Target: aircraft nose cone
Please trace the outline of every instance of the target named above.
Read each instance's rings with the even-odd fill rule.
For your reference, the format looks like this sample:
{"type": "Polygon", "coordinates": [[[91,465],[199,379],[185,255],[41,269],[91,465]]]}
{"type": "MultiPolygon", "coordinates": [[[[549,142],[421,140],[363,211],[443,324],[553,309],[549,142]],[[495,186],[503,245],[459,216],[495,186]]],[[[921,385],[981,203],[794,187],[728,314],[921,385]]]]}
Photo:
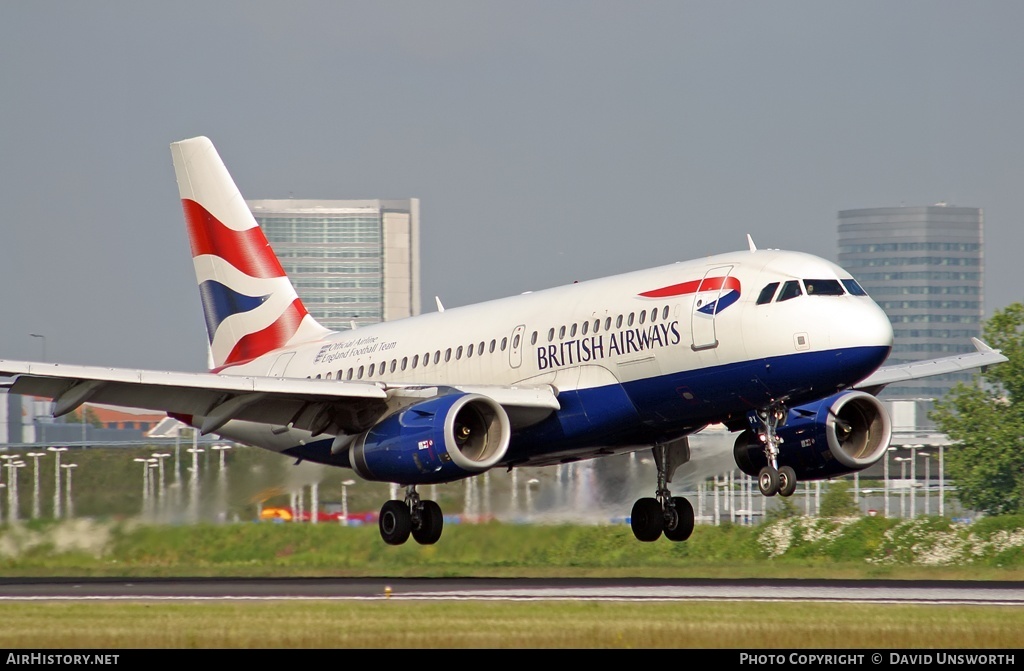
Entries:
{"type": "Polygon", "coordinates": [[[867,344],[885,347],[891,349],[894,339],[893,329],[889,318],[879,306],[872,302],[864,311],[862,318],[857,325],[858,330],[862,330],[863,336],[867,344]]]}

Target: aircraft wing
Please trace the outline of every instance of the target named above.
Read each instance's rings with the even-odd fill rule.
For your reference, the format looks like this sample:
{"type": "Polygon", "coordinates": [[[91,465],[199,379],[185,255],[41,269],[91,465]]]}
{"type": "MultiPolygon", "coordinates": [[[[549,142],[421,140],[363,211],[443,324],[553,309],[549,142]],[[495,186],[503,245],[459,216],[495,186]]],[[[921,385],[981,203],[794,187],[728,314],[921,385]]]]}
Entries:
{"type": "Polygon", "coordinates": [[[54,399],[53,416],[61,416],[88,402],[160,411],[175,415],[189,415],[203,418],[202,433],[214,433],[230,420],[242,420],[282,426],[289,425],[319,433],[331,428],[348,432],[361,431],[388,412],[424,398],[454,391],[487,395],[510,410],[510,417],[546,415],[559,406],[552,388],[481,387],[465,388],[394,386],[371,382],[173,372],[11,361],[0,360],[0,376],[14,377],[7,385],[11,393],[54,399]]]}
{"type": "Polygon", "coordinates": [[[961,372],[1007,361],[1007,357],[998,350],[992,348],[977,338],[971,338],[977,351],[971,353],[903,364],[884,366],[856,385],[856,388],[876,394],[883,388],[892,383],[949,373],[961,372]]]}

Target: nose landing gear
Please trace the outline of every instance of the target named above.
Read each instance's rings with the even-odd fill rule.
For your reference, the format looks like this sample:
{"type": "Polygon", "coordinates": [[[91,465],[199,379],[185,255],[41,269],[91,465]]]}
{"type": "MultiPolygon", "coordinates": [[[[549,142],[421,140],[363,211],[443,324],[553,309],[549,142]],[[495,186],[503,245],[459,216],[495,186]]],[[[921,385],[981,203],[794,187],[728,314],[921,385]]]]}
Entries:
{"type": "Polygon", "coordinates": [[[758,488],[762,495],[769,497],[779,494],[784,497],[790,496],[795,492],[797,481],[795,470],[788,466],[778,467],[779,446],[784,441],[777,433],[777,427],[784,422],[787,410],[782,403],[773,403],[755,413],[763,429],[758,435],[759,439],[764,443],[764,451],[768,464],[761,469],[758,476],[758,488]]]}

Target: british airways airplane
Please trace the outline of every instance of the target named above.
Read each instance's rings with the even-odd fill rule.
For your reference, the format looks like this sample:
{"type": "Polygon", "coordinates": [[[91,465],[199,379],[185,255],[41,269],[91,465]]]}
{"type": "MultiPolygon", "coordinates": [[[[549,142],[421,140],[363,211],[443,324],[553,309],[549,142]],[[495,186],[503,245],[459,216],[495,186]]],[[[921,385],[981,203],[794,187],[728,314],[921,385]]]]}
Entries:
{"type": "Polygon", "coordinates": [[[875,394],[891,382],[999,363],[1007,358],[976,340],[976,353],[881,369],[892,347],[893,332],[887,317],[846,270],[826,260],[802,253],[757,249],[748,236],[748,249],[339,332],[324,329],[307,311],[209,139],[198,137],[174,143],[170,146],[210,343],[212,370],[205,374],[0,361],[0,374],[12,377],[10,392],[52,398],[54,416],[66,415],[86,401],[163,411],[201,431],[313,462],[351,469],[362,478],[404,485],[405,499],[386,501],[379,514],[379,532],[387,544],[436,543],[442,533],[443,513],[436,502],[419,498],[417,486],[469,479],[490,469],[560,464],[651,448],[658,470],[653,496],[638,499],[631,510],[631,527],[637,539],[684,541],[694,529],[694,511],[689,501],[668,489],[676,470],[690,460],[688,437],[715,423],[736,432],[733,458],[741,471],[756,477],[763,496],[791,496],[799,480],[824,480],[865,469],[881,459],[891,440],[891,421],[875,394]]]}

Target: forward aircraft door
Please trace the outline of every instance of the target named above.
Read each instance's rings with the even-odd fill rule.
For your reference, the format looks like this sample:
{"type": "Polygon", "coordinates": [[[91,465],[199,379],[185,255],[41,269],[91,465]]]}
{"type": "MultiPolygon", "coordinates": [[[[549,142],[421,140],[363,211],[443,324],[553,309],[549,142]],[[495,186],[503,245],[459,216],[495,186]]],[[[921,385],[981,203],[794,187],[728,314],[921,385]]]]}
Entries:
{"type": "Polygon", "coordinates": [[[716,315],[719,309],[719,300],[727,291],[727,281],[732,265],[713,268],[706,273],[694,295],[691,313],[691,320],[692,350],[712,349],[718,346],[718,342],[715,323],[716,315]]]}

